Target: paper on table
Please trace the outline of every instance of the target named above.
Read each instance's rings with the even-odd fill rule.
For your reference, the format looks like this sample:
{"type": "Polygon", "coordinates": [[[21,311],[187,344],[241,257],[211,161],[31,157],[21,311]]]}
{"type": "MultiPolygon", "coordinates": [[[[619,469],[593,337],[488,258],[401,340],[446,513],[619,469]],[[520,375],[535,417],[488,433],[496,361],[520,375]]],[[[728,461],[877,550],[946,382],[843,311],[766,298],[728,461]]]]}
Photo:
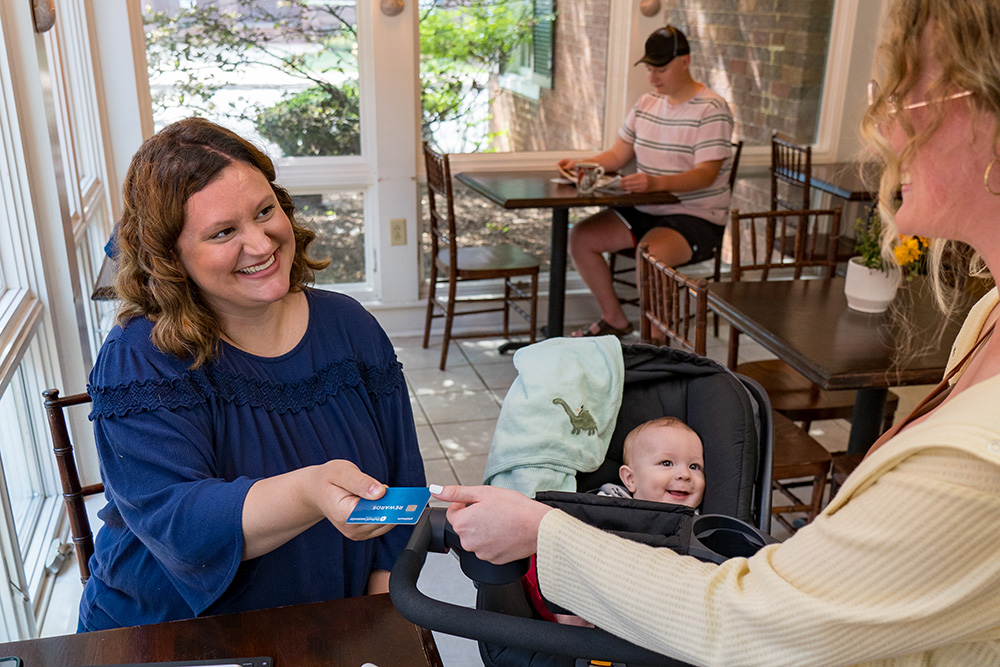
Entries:
{"type": "Polygon", "coordinates": [[[610,194],[625,194],[628,192],[621,187],[621,176],[615,175],[617,176],[605,176],[599,179],[595,189],[602,192],[610,194]]]}
{"type": "MultiPolygon", "coordinates": [[[[628,192],[620,187],[621,175],[603,175],[597,181],[595,189],[606,193],[615,194],[624,194],[628,192]]],[[[577,186],[577,178],[574,171],[565,169],[560,166],[557,166],[558,171],[569,184],[577,186]]],[[[555,182],[563,182],[563,179],[551,179],[555,182]]]]}

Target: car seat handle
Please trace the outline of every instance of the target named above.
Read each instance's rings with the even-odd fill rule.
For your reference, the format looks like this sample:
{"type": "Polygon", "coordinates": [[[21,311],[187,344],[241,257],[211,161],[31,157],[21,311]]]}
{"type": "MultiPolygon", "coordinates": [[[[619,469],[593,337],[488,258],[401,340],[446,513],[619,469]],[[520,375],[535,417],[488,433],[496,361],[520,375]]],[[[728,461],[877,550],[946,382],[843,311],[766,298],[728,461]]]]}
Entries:
{"type": "Polygon", "coordinates": [[[425,595],[417,589],[417,582],[429,549],[433,544],[435,553],[447,552],[445,509],[429,507],[416,526],[406,547],[397,559],[390,576],[389,587],[393,604],[404,617],[422,627],[454,635],[515,648],[565,655],[613,656],[616,662],[663,667],[679,667],[686,664],[630,643],[601,629],[557,624],[537,619],[518,617],[498,612],[469,608],[440,601],[425,595]],[[432,527],[439,532],[439,536],[432,535],[432,527]]]}

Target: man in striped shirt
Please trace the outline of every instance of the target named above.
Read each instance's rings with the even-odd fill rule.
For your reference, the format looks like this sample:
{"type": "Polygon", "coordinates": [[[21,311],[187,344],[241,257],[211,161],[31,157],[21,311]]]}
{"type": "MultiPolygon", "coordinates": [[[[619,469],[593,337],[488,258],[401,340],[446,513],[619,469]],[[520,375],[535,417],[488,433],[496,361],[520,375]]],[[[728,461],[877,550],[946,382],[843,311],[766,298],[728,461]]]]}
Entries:
{"type": "MultiPolygon", "coordinates": [[[[575,225],[570,236],[569,250],[575,265],[597,301],[602,315],[600,320],[572,336],[625,335],[633,330],[617,298],[603,253],[636,247],[640,241],[648,244],[652,255],[671,267],[702,261],[713,256],[721,243],[730,202],[729,177],[732,165],[733,117],[726,101],[690,75],[690,47],[684,34],[671,25],[654,31],[646,41],[644,57],[636,63],[645,65],[653,92],[642,96],[629,113],[612,148],[585,160],[600,164],[606,172],[618,171],[635,159],[638,172],[621,178],[621,187],[629,192],[669,191],[677,195],[680,203],[616,208],[601,211],[575,225]]],[[[567,159],[559,161],[560,168],[572,169],[578,161],[567,159]]]]}

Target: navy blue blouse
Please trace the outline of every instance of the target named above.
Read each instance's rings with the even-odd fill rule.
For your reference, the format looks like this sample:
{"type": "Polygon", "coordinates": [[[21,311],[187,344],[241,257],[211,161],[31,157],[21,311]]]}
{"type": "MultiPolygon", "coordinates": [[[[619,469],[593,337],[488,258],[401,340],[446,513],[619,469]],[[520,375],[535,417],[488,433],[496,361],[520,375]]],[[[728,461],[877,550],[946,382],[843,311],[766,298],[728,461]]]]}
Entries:
{"type": "Polygon", "coordinates": [[[87,389],[93,400],[93,422],[108,504],[99,512],[104,524],[97,536],[91,576],[81,600],[80,629],[94,630],[362,595],[372,568],[390,570],[411,532],[401,526],[374,540],[352,542],[324,520],[268,554],[243,563],[242,509],[247,490],[257,480],[333,459],[352,460],[360,469],[392,487],[426,485],[402,369],[386,335],[371,315],[348,296],[317,290],[306,290],[310,317],[306,334],[293,350],[274,359],[254,356],[222,342],[219,358],[194,371],[186,361],[160,351],[150,342],[151,322],[140,318],[112,331],[100,352],[87,389]]]}

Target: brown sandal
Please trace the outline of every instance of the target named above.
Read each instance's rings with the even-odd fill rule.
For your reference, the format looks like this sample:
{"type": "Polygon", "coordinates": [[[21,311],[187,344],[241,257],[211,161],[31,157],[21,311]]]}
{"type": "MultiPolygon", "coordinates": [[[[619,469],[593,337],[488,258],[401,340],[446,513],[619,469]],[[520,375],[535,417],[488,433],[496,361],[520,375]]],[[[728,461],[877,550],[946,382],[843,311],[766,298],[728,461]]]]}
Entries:
{"type": "Polygon", "coordinates": [[[595,333],[592,329],[593,325],[590,327],[572,332],[571,337],[590,337],[608,335],[613,335],[619,338],[631,334],[635,329],[630,321],[625,327],[617,328],[611,325],[601,318],[596,324],[598,329],[595,333]]]}

